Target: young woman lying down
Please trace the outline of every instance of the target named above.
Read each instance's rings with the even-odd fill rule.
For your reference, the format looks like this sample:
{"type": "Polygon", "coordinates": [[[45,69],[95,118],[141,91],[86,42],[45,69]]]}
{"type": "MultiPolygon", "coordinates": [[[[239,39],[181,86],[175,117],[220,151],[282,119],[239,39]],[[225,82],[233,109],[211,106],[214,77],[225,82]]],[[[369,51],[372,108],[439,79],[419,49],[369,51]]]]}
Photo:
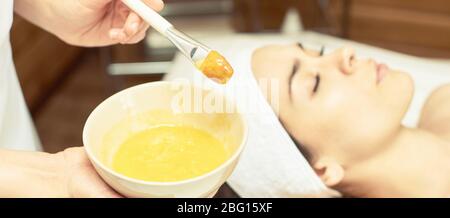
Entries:
{"type": "Polygon", "coordinates": [[[321,52],[308,50],[299,45],[269,46],[255,51],[252,62],[253,71],[257,79],[279,79],[280,86],[279,118],[295,141],[299,144],[299,148],[326,185],[339,191],[345,196],[360,197],[450,197],[450,84],[439,88],[431,95],[424,106],[419,125],[413,129],[402,126],[401,122],[407,111],[413,97],[414,87],[412,79],[407,73],[391,69],[372,60],[358,59],[351,48],[343,48],[326,55],[321,52]]]}

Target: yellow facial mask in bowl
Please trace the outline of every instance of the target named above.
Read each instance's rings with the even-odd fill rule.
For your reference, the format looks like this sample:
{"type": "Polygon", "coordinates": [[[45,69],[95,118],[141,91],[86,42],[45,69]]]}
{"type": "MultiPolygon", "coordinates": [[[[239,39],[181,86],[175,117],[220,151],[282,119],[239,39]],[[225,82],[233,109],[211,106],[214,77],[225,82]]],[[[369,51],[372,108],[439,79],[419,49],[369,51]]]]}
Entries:
{"type": "Polygon", "coordinates": [[[227,128],[231,127],[230,122],[234,115],[221,114],[217,115],[187,114],[174,114],[167,110],[153,110],[135,115],[130,115],[113,127],[103,138],[102,161],[116,172],[128,177],[150,182],[174,182],[194,178],[210,172],[225,162],[231,155],[237,147],[233,135],[227,133],[227,128]],[[218,130],[221,125],[223,130],[218,130]]]}
{"type": "Polygon", "coordinates": [[[200,176],[213,170],[225,162],[230,156],[230,151],[226,148],[222,142],[204,130],[185,125],[164,125],[162,126],[156,126],[135,134],[131,136],[122,144],[114,155],[112,162],[112,169],[119,173],[129,177],[145,181],[162,182],[172,182],[184,180],[200,176]]]}
{"type": "MultiPolygon", "coordinates": [[[[245,144],[247,132],[244,120],[239,113],[217,113],[213,112],[187,113],[178,113],[173,111],[173,98],[180,92],[171,88],[171,82],[156,82],[142,85],[125,90],[109,98],[95,109],[86,122],[83,134],[83,141],[90,159],[100,176],[112,187],[120,193],[128,197],[207,197],[224,183],[235,167],[245,144]]],[[[205,94],[209,92],[200,89],[201,93],[205,94]]]]}

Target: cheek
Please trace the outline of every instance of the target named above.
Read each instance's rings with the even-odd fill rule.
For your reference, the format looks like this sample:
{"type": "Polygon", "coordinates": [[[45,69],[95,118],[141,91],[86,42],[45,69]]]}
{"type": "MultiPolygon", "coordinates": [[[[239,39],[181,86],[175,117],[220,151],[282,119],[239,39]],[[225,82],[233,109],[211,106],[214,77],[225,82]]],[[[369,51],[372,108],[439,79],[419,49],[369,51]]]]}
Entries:
{"type": "Polygon", "coordinates": [[[350,133],[353,132],[352,129],[355,125],[352,124],[353,120],[351,115],[353,109],[357,107],[358,98],[354,91],[350,87],[333,85],[335,86],[327,85],[327,89],[323,89],[316,97],[308,108],[308,114],[312,114],[307,117],[311,127],[310,129],[321,134],[316,136],[316,143],[324,144],[335,143],[340,141],[344,141],[348,138],[350,133]]]}
{"type": "Polygon", "coordinates": [[[340,91],[330,93],[324,100],[322,111],[318,110],[321,114],[321,131],[326,133],[330,143],[338,144],[341,149],[351,149],[353,153],[357,153],[357,150],[363,151],[370,148],[364,148],[367,146],[377,145],[387,137],[399,123],[399,120],[394,120],[384,104],[380,101],[375,92],[367,92],[363,86],[359,89],[355,85],[338,87],[340,91]]]}
{"type": "Polygon", "coordinates": [[[301,107],[303,116],[300,122],[302,125],[298,128],[307,142],[318,146],[318,148],[331,149],[343,155],[352,156],[351,158],[363,158],[377,151],[388,140],[399,126],[409,104],[412,93],[412,84],[410,79],[399,73],[396,78],[392,78],[390,84],[386,83],[382,90],[376,89],[369,89],[365,86],[359,86],[353,83],[335,83],[326,85],[327,89],[323,89],[319,95],[315,97],[311,103],[301,107]],[[399,96],[395,94],[400,88],[403,93],[399,96]]]}

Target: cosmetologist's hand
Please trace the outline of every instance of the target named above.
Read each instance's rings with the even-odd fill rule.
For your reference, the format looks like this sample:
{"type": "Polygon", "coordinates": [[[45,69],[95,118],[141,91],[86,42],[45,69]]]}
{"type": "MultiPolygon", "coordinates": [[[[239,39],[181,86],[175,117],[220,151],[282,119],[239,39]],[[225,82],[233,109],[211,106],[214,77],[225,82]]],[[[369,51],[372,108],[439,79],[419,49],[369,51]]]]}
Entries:
{"type": "MultiPolygon", "coordinates": [[[[99,46],[104,46],[121,43],[124,44],[131,44],[139,42],[144,38],[149,25],[142,20],[138,15],[130,11],[128,7],[123,4],[121,0],[62,0],[15,0],[15,11],[22,16],[41,27],[54,34],[69,44],[88,47],[99,46]]],[[[161,11],[164,6],[163,0],[141,0],[157,11],[161,11]]]]}

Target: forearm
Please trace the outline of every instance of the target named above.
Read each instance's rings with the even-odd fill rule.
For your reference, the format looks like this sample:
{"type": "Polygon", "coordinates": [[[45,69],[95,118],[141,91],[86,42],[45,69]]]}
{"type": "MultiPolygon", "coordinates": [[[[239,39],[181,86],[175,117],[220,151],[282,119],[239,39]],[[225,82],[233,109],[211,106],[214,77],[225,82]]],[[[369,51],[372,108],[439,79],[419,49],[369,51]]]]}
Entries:
{"type": "Polygon", "coordinates": [[[0,149],[0,197],[64,197],[65,187],[61,185],[63,179],[60,175],[61,167],[60,155],[34,152],[25,152],[4,150],[0,149]]]}

